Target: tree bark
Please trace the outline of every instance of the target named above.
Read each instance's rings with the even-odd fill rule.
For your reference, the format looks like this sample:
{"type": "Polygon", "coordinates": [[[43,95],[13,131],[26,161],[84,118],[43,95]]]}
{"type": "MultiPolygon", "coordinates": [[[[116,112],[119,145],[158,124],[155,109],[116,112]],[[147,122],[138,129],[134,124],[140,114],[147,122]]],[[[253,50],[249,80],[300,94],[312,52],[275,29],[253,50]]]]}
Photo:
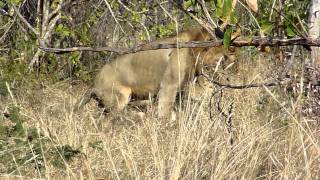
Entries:
{"type": "MultiPolygon", "coordinates": [[[[308,21],[309,27],[309,38],[319,38],[320,36],[320,0],[312,0],[311,3],[311,5],[309,11],[309,23],[308,21]]],[[[311,59],[314,65],[316,66],[320,66],[320,48],[318,47],[311,47],[312,50],[311,55],[311,59]]]]}

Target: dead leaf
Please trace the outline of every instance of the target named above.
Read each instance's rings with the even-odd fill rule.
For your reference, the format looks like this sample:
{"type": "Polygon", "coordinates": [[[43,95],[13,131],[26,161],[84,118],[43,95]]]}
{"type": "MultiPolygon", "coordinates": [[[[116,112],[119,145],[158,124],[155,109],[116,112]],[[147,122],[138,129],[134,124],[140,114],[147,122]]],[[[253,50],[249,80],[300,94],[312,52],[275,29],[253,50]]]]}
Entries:
{"type": "Polygon", "coordinates": [[[237,3],[237,0],[233,0],[232,5],[233,9],[234,9],[237,3]]]}
{"type": "Polygon", "coordinates": [[[245,0],[245,1],[248,6],[253,12],[257,12],[258,10],[258,5],[257,0],[245,0]]]}
{"type": "MultiPolygon", "coordinates": [[[[247,5],[249,8],[250,9],[254,12],[257,12],[258,10],[258,5],[257,0],[244,0],[244,1],[247,5]]],[[[234,9],[236,5],[238,0],[233,0],[232,3],[232,5],[233,9],[234,9]]]]}

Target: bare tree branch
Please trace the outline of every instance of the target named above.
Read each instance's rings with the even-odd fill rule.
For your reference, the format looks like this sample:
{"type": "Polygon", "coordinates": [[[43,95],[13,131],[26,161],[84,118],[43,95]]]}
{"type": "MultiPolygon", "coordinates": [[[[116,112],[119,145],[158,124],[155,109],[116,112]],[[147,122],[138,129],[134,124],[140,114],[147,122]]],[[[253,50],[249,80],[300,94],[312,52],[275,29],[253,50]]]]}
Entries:
{"type": "MultiPolygon", "coordinates": [[[[279,78],[275,78],[271,80],[268,82],[257,83],[243,84],[242,85],[238,84],[227,84],[220,82],[217,81],[210,77],[206,74],[202,72],[201,75],[206,78],[209,82],[213,84],[222,87],[220,88],[238,89],[258,88],[265,87],[270,87],[274,86],[287,85],[293,82],[292,79],[293,78],[284,78],[286,77],[279,78]]],[[[308,84],[313,86],[316,87],[320,86],[320,81],[318,80],[307,80],[301,83],[306,84],[308,84]]]]}
{"type": "MultiPolygon", "coordinates": [[[[223,44],[223,40],[218,40],[214,41],[201,41],[183,42],[167,44],[155,43],[150,43],[142,45],[129,49],[110,47],[83,47],[61,48],[53,48],[41,46],[40,47],[43,51],[55,53],[65,53],[79,51],[87,51],[100,52],[107,51],[122,54],[134,53],[140,51],[155,50],[160,49],[181,48],[186,48],[209,47],[217,47],[223,44]]],[[[304,38],[280,39],[274,39],[266,37],[262,38],[257,37],[250,40],[238,40],[231,42],[231,46],[241,47],[244,46],[253,46],[257,47],[262,46],[272,46],[276,47],[279,46],[302,45],[315,46],[320,47],[320,38],[316,39],[304,38]]]]}
{"type": "Polygon", "coordinates": [[[39,37],[39,32],[35,29],[30,24],[21,14],[17,7],[15,5],[11,3],[11,5],[13,8],[15,12],[23,23],[37,36],[39,37]]]}
{"type": "Polygon", "coordinates": [[[256,83],[240,85],[230,84],[224,84],[220,82],[210,79],[209,80],[210,82],[216,85],[227,88],[234,89],[242,89],[255,88],[259,88],[264,86],[268,87],[273,86],[277,86],[285,84],[288,84],[285,81],[281,80],[269,82],[261,83],[256,83]]]}
{"type": "Polygon", "coordinates": [[[42,38],[43,36],[47,31],[47,27],[49,23],[49,14],[50,4],[49,0],[43,0],[42,11],[42,19],[41,34],[42,38]]]}
{"type": "MultiPolygon", "coordinates": [[[[30,62],[28,66],[29,70],[32,70],[34,64],[37,63],[42,52],[41,48],[39,47],[43,46],[47,46],[45,45],[50,41],[52,33],[57,22],[60,19],[61,15],[61,6],[65,4],[63,1],[50,13],[50,5],[49,0],[45,0],[42,4],[42,8],[38,8],[37,11],[43,10],[42,11],[42,20],[40,25],[40,16],[37,17],[37,25],[39,29],[41,25],[41,33],[38,37],[38,41],[40,45],[30,62]]],[[[41,4],[39,1],[37,5],[41,4]]]]}
{"type": "Polygon", "coordinates": [[[13,18],[13,16],[11,16],[8,12],[1,8],[0,9],[0,15],[2,15],[6,16],[10,18],[13,18]]]}
{"type": "Polygon", "coordinates": [[[51,19],[46,28],[46,31],[43,35],[43,40],[47,41],[49,40],[51,35],[52,35],[52,31],[53,31],[55,26],[57,22],[60,18],[61,17],[61,13],[59,13],[59,14],[52,19],[51,19]]]}
{"type": "Polygon", "coordinates": [[[68,1],[60,3],[57,7],[57,8],[53,10],[53,11],[49,13],[49,19],[53,18],[60,10],[66,6],[67,6],[72,2],[74,2],[72,0],[68,0],[68,1]]]}

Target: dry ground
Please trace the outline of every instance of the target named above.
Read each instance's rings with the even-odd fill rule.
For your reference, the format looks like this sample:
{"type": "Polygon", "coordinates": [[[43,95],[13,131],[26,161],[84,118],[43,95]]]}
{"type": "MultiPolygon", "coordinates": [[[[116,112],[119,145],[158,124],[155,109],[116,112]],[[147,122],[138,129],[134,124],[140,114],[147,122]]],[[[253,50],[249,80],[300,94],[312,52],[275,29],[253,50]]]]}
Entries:
{"type": "MultiPolygon", "coordinates": [[[[320,175],[320,123],[303,116],[300,111],[304,97],[300,93],[290,96],[283,91],[284,87],[277,88],[269,87],[238,90],[224,89],[222,94],[216,88],[206,88],[205,92],[195,100],[185,99],[177,109],[179,116],[175,122],[156,118],[156,108],[151,105],[144,109],[145,117],[140,118],[132,114],[140,109],[129,108],[121,117],[112,117],[103,113],[93,100],[77,113],[72,111],[73,106],[87,87],[82,84],[72,86],[66,81],[39,89],[22,89],[12,92],[12,96],[4,97],[0,106],[0,119],[2,124],[8,123],[7,127],[16,127],[10,120],[16,118],[23,120],[23,133],[19,135],[14,134],[0,139],[0,158],[6,157],[6,161],[0,159],[0,177],[12,178],[27,177],[31,178],[110,179],[318,179],[320,175]],[[18,107],[20,111],[14,112],[12,107],[18,107]],[[33,128],[36,135],[28,134],[33,128]],[[211,101],[212,93],[215,93],[211,101]]],[[[254,60],[242,59],[236,70],[223,71],[229,82],[236,83],[264,82],[271,78],[274,67],[268,60],[257,56],[254,60]]]]}

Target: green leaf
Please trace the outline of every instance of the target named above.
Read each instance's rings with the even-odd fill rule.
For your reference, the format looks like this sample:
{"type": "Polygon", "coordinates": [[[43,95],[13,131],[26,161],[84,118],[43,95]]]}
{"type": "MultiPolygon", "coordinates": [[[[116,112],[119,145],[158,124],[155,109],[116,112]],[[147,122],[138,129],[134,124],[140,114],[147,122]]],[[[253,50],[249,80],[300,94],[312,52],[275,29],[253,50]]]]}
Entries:
{"type": "Polygon", "coordinates": [[[70,29],[62,24],[59,24],[56,28],[56,33],[63,37],[70,36],[71,32],[70,29]]]}
{"type": "Polygon", "coordinates": [[[265,22],[261,24],[261,29],[264,34],[270,34],[270,33],[274,27],[272,23],[268,22],[265,22]]]}
{"type": "Polygon", "coordinates": [[[228,19],[231,13],[232,9],[232,0],[224,0],[223,3],[224,1],[223,6],[223,18],[228,19]]]}
{"type": "Polygon", "coordinates": [[[70,61],[74,64],[78,64],[80,61],[81,53],[77,52],[75,52],[71,53],[71,56],[69,57],[70,61]]]}
{"type": "Polygon", "coordinates": [[[293,28],[292,26],[287,26],[285,30],[287,35],[287,36],[292,37],[296,35],[296,33],[293,28]]]}
{"type": "Polygon", "coordinates": [[[217,9],[217,13],[218,17],[224,21],[225,22],[230,23],[228,22],[234,23],[238,20],[236,18],[234,12],[232,9],[232,0],[215,0],[215,4],[217,9]]]}
{"type": "Polygon", "coordinates": [[[217,14],[219,18],[220,16],[220,19],[223,15],[223,0],[215,0],[215,5],[217,9],[217,14]]]}
{"type": "Polygon", "coordinates": [[[188,9],[189,7],[197,5],[196,4],[196,0],[188,0],[187,2],[186,0],[183,6],[184,6],[184,9],[188,9]]]}
{"type": "Polygon", "coordinates": [[[231,26],[228,26],[225,31],[224,33],[223,44],[224,48],[226,48],[226,49],[230,47],[231,39],[232,30],[231,26]]]}
{"type": "Polygon", "coordinates": [[[8,0],[7,2],[10,4],[11,3],[15,5],[18,5],[19,4],[21,0],[8,0]]]}
{"type": "Polygon", "coordinates": [[[102,150],[103,150],[103,141],[99,140],[94,142],[89,142],[89,146],[95,149],[102,150]]]}
{"type": "Polygon", "coordinates": [[[235,11],[230,10],[230,23],[232,24],[236,24],[238,21],[236,17],[235,11]]]}

